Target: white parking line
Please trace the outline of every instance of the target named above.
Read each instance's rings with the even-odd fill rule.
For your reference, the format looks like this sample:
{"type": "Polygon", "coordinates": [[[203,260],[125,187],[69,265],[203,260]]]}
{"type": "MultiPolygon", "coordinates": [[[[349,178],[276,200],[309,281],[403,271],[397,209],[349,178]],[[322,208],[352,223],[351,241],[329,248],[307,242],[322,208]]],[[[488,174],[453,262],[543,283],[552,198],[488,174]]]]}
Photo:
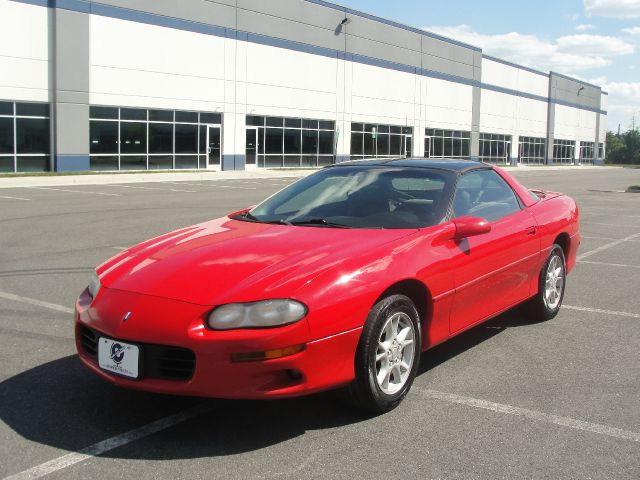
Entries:
{"type": "Polygon", "coordinates": [[[72,193],[87,194],[93,195],[110,196],[120,197],[121,195],[117,194],[105,193],[100,192],[82,191],[65,189],[46,187],[23,187],[25,188],[41,190],[46,190],[66,192],[72,193]]]}
{"type": "Polygon", "coordinates": [[[20,197],[16,197],[10,196],[0,195],[0,198],[18,200],[25,201],[29,201],[32,199],[20,197]]]}
{"type": "Polygon", "coordinates": [[[5,478],[4,480],[16,480],[37,479],[102,454],[184,422],[188,420],[213,409],[213,404],[202,404],[170,416],[160,419],[138,428],[107,439],[75,452],[57,458],[5,478]]]}
{"type": "Polygon", "coordinates": [[[617,263],[609,263],[605,262],[589,261],[582,260],[577,263],[588,264],[617,267],[636,268],[640,268],[640,266],[638,265],[621,264],[617,263]]]}
{"type": "Polygon", "coordinates": [[[595,249],[584,253],[577,256],[578,261],[582,260],[602,251],[612,248],[625,242],[633,240],[640,237],[640,233],[636,233],[627,237],[608,243],[599,247],[595,249]]]}
{"type": "Polygon", "coordinates": [[[74,309],[60,305],[55,304],[39,300],[21,296],[17,295],[7,292],[0,291],[0,298],[33,305],[46,308],[57,311],[70,314],[74,313],[74,309]]]}
{"type": "Polygon", "coordinates": [[[596,313],[634,318],[640,318],[640,314],[630,313],[629,312],[613,311],[609,310],[592,308],[575,306],[567,305],[562,305],[562,308],[571,310],[588,312],[592,313],[596,313]]]}
{"type": "Polygon", "coordinates": [[[110,247],[113,249],[122,251],[127,249],[129,247],[115,246],[110,247]]]}
{"type": "Polygon", "coordinates": [[[583,421],[575,419],[514,406],[492,402],[474,398],[427,389],[415,388],[414,390],[422,396],[427,398],[444,401],[511,415],[524,417],[535,421],[548,423],[570,428],[594,433],[620,439],[640,442],[640,433],[621,429],[600,424],[583,421]]]}
{"type": "MultiPolygon", "coordinates": [[[[188,190],[176,189],[167,189],[151,187],[143,187],[137,186],[123,185],[114,184],[109,186],[126,188],[135,189],[152,190],[167,191],[191,193],[197,193],[197,191],[188,190]]],[[[169,182],[165,182],[163,183],[167,183],[169,182]]]]}

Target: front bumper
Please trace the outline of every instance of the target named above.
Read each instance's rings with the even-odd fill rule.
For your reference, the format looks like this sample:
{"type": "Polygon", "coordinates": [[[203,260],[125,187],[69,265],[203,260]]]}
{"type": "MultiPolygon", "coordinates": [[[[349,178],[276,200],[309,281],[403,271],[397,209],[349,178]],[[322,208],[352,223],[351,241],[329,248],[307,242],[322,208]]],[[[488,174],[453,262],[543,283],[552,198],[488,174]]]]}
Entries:
{"type": "Polygon", "coordinates": [[[115,385],[159,393],[241,399],[278,398],[299,396],[344,385],[354,378],[354,356],[362,328],[311,341],[308,326],[309,317],[295,324],[279,328],[226,331],[210,331],[204,327],[203,320],[211,307],[110,289],[103,287],[93,303],[86,291],[77,299],[75,316],[76,344],[81,361],[94,373],[115,385]],[[187,380],[152,378],[143,371],[140,379],[130,379],[114,375],[101,369],[94,355],[83,347],[81,336],[83,326],[105,337],[138,344],[154,346],[175,347],[192,351],[195,355],[195,366],[192,376],[187,380]],[[263,351],[303,344],[305,349],[293,355],[271,360],[244,362],[232,362],[232,354],[263,351]],[[128,320],[123,320],[127,312],[131,312],[128,320]]]}

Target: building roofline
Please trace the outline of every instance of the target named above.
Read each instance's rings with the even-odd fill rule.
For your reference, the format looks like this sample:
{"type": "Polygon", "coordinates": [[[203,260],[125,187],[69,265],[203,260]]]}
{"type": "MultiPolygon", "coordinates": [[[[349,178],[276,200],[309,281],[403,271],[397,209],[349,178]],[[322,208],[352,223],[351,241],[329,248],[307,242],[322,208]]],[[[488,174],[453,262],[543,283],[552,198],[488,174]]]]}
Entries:
{"type": "Polygon", "coordinates": [[[483,53],[482,55],[485,59],[497,62],[512,67],[520,69],[536,74],[549,78],[549,72],[545,72],[538,70],[512,62],[505,60],[483,53]]]}

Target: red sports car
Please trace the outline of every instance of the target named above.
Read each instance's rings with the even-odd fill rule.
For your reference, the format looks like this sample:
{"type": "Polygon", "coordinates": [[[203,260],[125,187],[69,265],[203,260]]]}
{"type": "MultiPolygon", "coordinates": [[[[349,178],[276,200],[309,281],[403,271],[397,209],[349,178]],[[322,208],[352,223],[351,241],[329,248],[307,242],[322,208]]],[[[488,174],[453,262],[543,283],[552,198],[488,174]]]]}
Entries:
{"type": "Polygon", "coordinates": [[[75,322],[77,348],[82,362],[97,375],[119,386],[172,394],[249,399],[291,397],[341,387],[357,406],[380,413],[394,408],[405,397],[415,377],[421,352],[524,302],[538,320],[552,319],[562,304],[566,275],[574,266],[580,241],[578,208],[572,199],[559,193],[528,190],[500,168],[472,161],[412,159],[378,160],[343,163],[328,167],[294,183],[257,206],[225,217],[169,233],[130,248],[99,266],[90,283],[77,300],[75,322]]]}

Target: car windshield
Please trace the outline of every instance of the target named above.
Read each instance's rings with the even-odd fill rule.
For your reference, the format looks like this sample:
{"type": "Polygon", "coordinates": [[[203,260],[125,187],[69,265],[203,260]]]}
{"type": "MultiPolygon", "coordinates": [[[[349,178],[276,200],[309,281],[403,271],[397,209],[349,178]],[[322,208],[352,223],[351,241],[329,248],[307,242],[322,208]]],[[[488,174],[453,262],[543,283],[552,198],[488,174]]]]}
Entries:
{"type": "Polygon", "coordinates": [[[289,186],[246,213],[238,215],[234,218],[247,221],[305,226],[335,228],[399,229],[421,228],[438,224],[445,218],[455,177],[454,173],[436,169],[369,166],[344,166],[326,168],[289,186]]]}

